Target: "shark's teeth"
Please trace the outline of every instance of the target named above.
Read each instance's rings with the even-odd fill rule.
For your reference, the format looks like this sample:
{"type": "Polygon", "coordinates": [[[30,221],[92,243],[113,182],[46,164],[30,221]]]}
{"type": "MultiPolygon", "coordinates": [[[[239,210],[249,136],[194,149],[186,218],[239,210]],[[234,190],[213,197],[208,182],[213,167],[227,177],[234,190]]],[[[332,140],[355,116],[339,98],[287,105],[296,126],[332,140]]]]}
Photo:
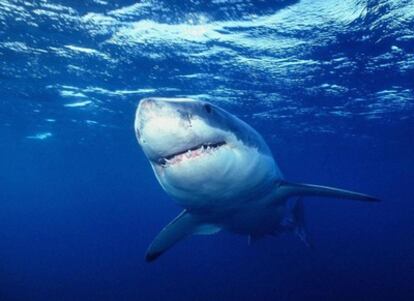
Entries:
{"type": "Polygon", "coordinates": [[[158,159],[157,163],[162,166],[165,167],[172,164],[178,163],[186,159],[189,159],[198,157],[205,153],[210,153],[213,151],[226,144],[226,142],[222,141],[215,143],[209,143],[203,144],[196,146],[184,151],[180,152],[158,159]]]}

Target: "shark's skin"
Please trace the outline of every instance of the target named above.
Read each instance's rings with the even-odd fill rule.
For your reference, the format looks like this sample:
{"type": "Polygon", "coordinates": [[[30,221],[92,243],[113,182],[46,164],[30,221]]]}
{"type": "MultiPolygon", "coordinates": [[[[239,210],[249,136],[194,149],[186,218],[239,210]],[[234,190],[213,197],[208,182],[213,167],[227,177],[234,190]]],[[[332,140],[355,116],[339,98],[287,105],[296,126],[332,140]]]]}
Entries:
{"type": "Polygon", "coordinates": [[[367,195],[329,187],[303,184],[295,184],[286,182],[272,155],[271,151],[263,139],[252,127],[228,112],[210,103],[186,98],[147,98],[140,101],[136,114],[135,127],[136,137],[150,163],[161,186],[184,210],[181,214],[162,230],[148,249],[146,260],[152,261],[181,239],[193,234],[211,234],[223,229],[254,238],[295,230],[304,240],[302,220],[303,212],[302,203],[287,202],[295,196],[311,195],[345,198],[366,201],[378,200],[367,195]]]}

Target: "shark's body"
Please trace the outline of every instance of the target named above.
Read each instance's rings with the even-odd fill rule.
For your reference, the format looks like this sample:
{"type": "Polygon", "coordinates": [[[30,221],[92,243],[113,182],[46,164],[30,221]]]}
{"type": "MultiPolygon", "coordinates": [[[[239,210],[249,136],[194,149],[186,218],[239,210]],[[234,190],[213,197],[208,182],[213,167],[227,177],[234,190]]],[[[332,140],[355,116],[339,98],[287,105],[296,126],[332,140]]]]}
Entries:
{"type": "Polygon", "coordinates": [[[148,98],[141,101],[137,110],[135,122],[135,130],[138,141],[147,157],[161,186],[185,210],[162,230],[149,247],[146,257],[147,261],[152,261],[181,239],[193,234],[213,234],[223,229],[255,238],[294,230],[304,240],[302,201],[291,198],[313,195],[352,199],[366,201],[378,201],[375,198],[359,193],[328,187],[304,184],[286,183],[264,139],[249,125],[222,109],[209,103],[185,98],[148,98]]]}

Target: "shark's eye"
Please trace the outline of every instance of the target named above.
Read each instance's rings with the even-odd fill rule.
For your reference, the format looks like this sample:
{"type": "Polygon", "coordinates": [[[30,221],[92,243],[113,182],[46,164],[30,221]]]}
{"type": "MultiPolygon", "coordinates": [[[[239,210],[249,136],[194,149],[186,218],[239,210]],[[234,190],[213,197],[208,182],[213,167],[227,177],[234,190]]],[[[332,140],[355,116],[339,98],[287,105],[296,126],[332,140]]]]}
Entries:
{"type": "Polygon", "coordinates": [[[207,112],[207,113],[211,113],[212,112],[212,108],[211,105],[207,104],[205,104],[204,107],[207,112]]]}

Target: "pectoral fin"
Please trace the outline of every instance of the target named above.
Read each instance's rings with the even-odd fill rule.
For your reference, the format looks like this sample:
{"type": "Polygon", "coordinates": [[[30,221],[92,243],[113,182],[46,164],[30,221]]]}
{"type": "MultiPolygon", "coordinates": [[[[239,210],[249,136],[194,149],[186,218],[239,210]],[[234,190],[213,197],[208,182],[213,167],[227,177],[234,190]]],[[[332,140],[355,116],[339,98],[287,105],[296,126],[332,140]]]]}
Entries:
{"type": "Polygon", "coordinates": [[[308,184],[291,183],[284,181],[277,182],[279,194],[284,197],[299,196],[312,196],[329,197],[362,201],[373,202],[379,202],[380,200],[372,196],[360,193],[342,189],[332,187],[316,185],[308,184]]]}
{"type": "Polygon", "coordinates": [[[181,240],[193,234],[212,234],[220,231],[220,228],[214,225],[204,223],[200,221],[200,219],[188,212],[189,211],[184,210],[159,233],[153,241],[149,247],[146,254],[146,261],[150,262],[155,260],[167,250],[181,240]]]}

